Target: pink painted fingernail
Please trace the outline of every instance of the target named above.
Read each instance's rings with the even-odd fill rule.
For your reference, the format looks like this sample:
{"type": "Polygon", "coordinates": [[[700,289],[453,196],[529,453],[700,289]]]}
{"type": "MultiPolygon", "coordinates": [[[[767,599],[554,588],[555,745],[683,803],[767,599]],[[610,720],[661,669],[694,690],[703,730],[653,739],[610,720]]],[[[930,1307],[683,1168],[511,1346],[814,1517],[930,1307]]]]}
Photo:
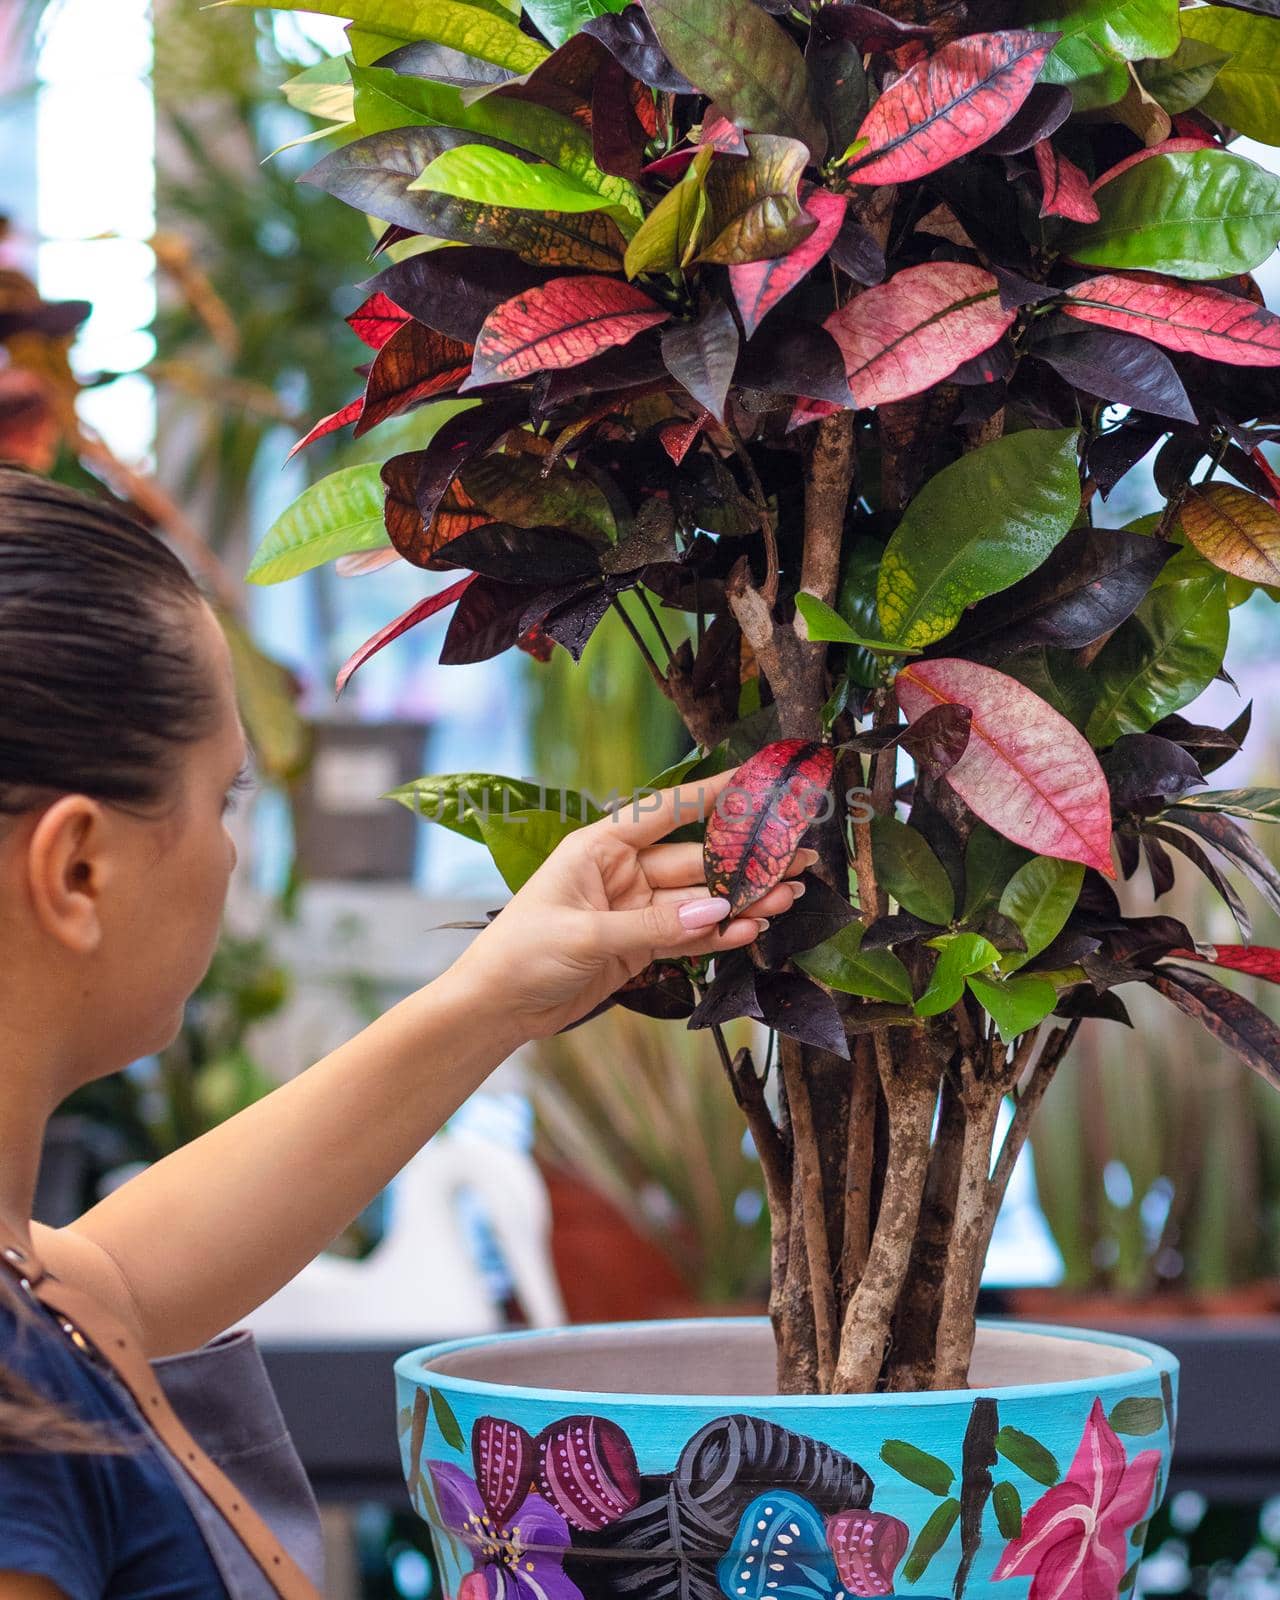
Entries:
{"type": "Polygon", "coordinates": [[[793,900],[801,897],[806,891],[807,886],[802,882],[792,880],[791,885],[793,896],[793,900]]]}
{"type": "Polygon", "coordinates": [[[723,920],[729,909],[729,901],[723,897],[711,897],[689,901],[680,906],[678,912],[679,919],[684,928],[692,930],[709,926],[723,920]]]}

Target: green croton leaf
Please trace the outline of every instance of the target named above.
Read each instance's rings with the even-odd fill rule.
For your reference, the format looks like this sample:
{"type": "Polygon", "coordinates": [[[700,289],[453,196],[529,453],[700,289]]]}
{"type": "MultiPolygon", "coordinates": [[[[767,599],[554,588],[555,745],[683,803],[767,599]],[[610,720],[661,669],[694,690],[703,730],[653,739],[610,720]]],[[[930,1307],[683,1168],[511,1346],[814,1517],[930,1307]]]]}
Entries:
{"type": "Polygon", "coordinates": [[[281,582],[342,556],[390,547],[383,518],[385,490],[380,477],[380,464],[375,462],[345,468],[331,474],[306,489],[269,527],[254,555],[246,574],[247,581],[261,586],[281,582]]]}
{"type": "Polygon", "coordinates": [[[817,597],[805,591],[799,591],[795,598],[796,609],[803,621],[805,634],[810,641],[834,642],[854,646],[869,652],[900,656],[919,654],[919,650],[899,645],[856,632],[839,613],[817,597]]]}
{"type": "Polygon", "coordinates": [[[1197,558],[1185,576],[1159,581],[1126,623],[1113,635],[1092,666],[1096,701],[1085,732],[1096,748],[1105,748],[1124,733],[1147,732],[1158,720],[1190,703],[1206,688],[1221,668],[1228,640],[1229,614],[1224,576],[1197,558]]]}
{"type": "Polygon", "coordinates": [[[544,37],[554,46],[560,46],[580,31],[585,23],[595,17],[622,11],[629,0],[524,0],[523,10],[544,37]]]}
{"type": "MultiPolygon", "coordinates": [[[[385,34],[395,43],[407,40],[431,40],[519,73],[529,72],[550,54],[545,46],[521,30],[514,21],[462,0],[272,0],[273,9],[308,12],[343,18],[385,34]]],[[[262,0],[217,0],[218,4],[238,6],[259,5],[262,0]]]]}
{"type": "Polygon", "coordinates": [[[715,152],[713,147],[705,146],[696,153],[683,176],[649,213],[630,241],[623,262],[628,279],[642,272],[665,273],[686,267],[696,254],[707,213],[705,182],[707,171],[715,152]]]}
{"type": "Polygon", "coordinates": [[[1175,53],[1163,60],[1148,61],[1137,64],[1136,73],[1143,88],[1169,115],[1178,115],[1191,109],[1201,101],[1213,83],[1221,67],[1229,58],[1227,53],[1195,38],[1186,37],[1175,53]]]}
{"type": "Polygon", "coordinates": [[[1114,104],[1125,97],[1130,84],[1127,62],[1168,56],[1177,49],[1181,36],[1178,0],[1073,0],[1050,8],[1032,3],[1027,8],[1024,25],[1046,32],[1061,32],[1062,36],[1043,67],[1040,81],[1069,85],[1077,110],[1114,104]]]}
{"type": "Polygon", "coordinates": [[[578,820],[562,818],[558,811],[542,810],[511,811],[507,816],[477,813],[476,824],[495,864],[504,881],[513,893],[517,892],[542,864],[560,842],[582,825],[578,820]]]}
{"type": "Polygon", "coordinates": [[[814,109],[810,79],[803,55],[776,20],[752,0],[717,0],[714,5],[692,3],[688,0],[645,0],[644,9],[670,62],[692,83],[715,102],[736,126],[764,134],[778,134],[803,142],[815,164],[826,154],[826,133],[814,109]]]}
{"type": "Polygon", "coordinates": [[[536,164],[492,146],[474,144],[445,150],[432,160],[420,176],[408,185],[410,191],[424,190],[490,206],[569,214],[605,210],[616,220],[625,235],[634,231],[642,207],[634,194],[630,205],[620,204],[566,172],[550,165],[536,164]]]}
{"type": "Polygon", "coordinates": [[[1254,163],[1225,150],[1205,149],[1151,156],[1095,190],[1099,221],[1071,229],[1062,246],[1074,260],[1097,266],[1158,270],[1166,274],[1198,279],[1223,277],[1250,271],[1271,255],[1280,239],[1280,180],[1254,163]]]}
{"type": "Polygon", "coordinates": [[[940,953],[927,988],[915,1004],[917,1015],[932,1016],[950,1009],[962,996],[966,978],[997,965],[1000,953],[990,940],[976,933],[960,932],[928,941],[940,953]]]}
{"type": "Polygon", "coordinates": [[[281,91],[287,103],[297,110],[336,123],[348,123],[354,118],[354,96],[347,59],[341,55],[321,61],[283,83],[281,91]]]}
{"type": "Polygon", "coordinates": [[[614,513],[603,490],[591,477],[560,462],[548,470],[538,458],[524,455],[490,454],[466,465],[458,478],[467,495],[496,521],[524,528],[562,528],[592,540],[615,539],[617,531],[614,513]]]}
{"type": "Polygon", "coordinates": [[[877,816],[870,823],[873,857],[878,884],[908,912],[928,922],[947,925],[955,914],[954,892],[947,872],[922,835],[917,830],[891,816],[877,816]]]}
{"type": "Polygon", "coordinates": [[[1182,13],[1183,32],[1187,37],[1228,55],[1200,103],[1199,108],[1240,132],[1265,143],[1280,143],[1280,18],[1219,6],[1189,9],[1182,13]]]}
{"type": "Polygon", "coordinates": [[[501,820],[514,814],[530,812],[547,813],[576,824],[597,819],[603,814],[586,796],[576,791],[548,788],[523,780],[491,773],[467,772],[422,777],[390,791],[384,798],[397,801],[419,817],[450,829],[477,844],[486,842],[480,820],[486,815],[501,820]]]}
{"type": "Polygon", "coordinates": [[[883,554],[877,594],[879,621],[886,639],[910,647],[925,647],[949,633],[968,605],[1011,586],[1041,565],[1071,526],[1079,509],[1080,489],[1077,462],[1078,430],[1029,429],[997,439],[965,455],[929,480],[909,505],[883,554]]]}
{"type": "Polygon", "coordinates": [[[1035,1028],[1052,1012],[1057,1003],[1057,991],[1047,979],[1033,975],[1016,976],[1003,980],[995,980],[974,974],[966,979],[967,986],[974,997],[993,1019],[1002,1040],[1006,1043],[1035,1028]]]}
{"type": "Polygon", "coordinates": [[[1006,884],[999,898],[998,909],[1018,926],[1026,942],[1026,951],[1007,952],[1001,959],[1002,971],[1009,973],[1024,965],[1048,946],[1062,929],[1079,896],[1083,881],[1083,864],[1046,857],[1035,857],[1017,870],[1006,884]]]}
{"type": "Polygon", "coordinates": [[[984,823],[979,822],[973,829],[966,844],[964,860],[965,894],[962,915],[964,922],[978,922],[998,907],[1005,887],[1022,866],[1034,858],[1028,850],[1006,839],[984,823]]]}
{"type": "Polygon", "coordinates": [[[1078,666],[1068,651],[1042,646],[1022,653],[1001,665],[1002,669],[1030,689],[1082,731],[1086,726],[1097,698],[1096,686],[1088,671],[1078,666]]]}
{"type": "Polygon", "coordinates": [[[1245,787],[1229,790],[1201,791],[1179,801],[1174,809],[1225,814],[1248,820],[1274,822],[1280,821],[1280,789],[1261,787],[1245,787]]]}
{"type": "Polygon", "coordinates": [[[712,163],[704,183],[709,215],[704,226],[704,243],[697,258],[701,261],[730,266],[779,257],[789,252],[815,229],[815,220],[801,206],[798,187],[808,159],[804,143],[781,135],[755,134],[747,136],[748,157],[727,157],[712,163]]]}
{"type": "Polygon", "coordinates": [[[809,950],[793,956],[792,961],[810,976],[838,991],[867,998],[910,1005],[913,997],[909,976],[901,961],[888,950],[861,951],[864,926],[856,922],[848,924],[832,937],[809,950]]]}

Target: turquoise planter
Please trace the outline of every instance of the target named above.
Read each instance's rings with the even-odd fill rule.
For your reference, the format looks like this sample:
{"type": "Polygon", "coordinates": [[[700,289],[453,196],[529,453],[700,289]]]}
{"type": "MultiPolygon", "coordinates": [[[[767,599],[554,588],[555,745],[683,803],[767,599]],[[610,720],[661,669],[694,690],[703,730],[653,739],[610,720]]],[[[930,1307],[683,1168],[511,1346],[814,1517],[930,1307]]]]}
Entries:
{"type": "Polygon", "coordinates": [[[969,1390],[843,1397],[774,1394],[772,1336],[764,1319],[709,1319],[579,1327],[451,1341],[408,1353],[396,1365],[402,1459],[413,1505],[430,1522],[448,1600],[872,1600],[891,1594],[994,1600],[1110,1600],[1131,1589],[1148,1519],[1164,1495],[1174,1424],[1178,1362],[1161,1347],[1116,1335],[1029,1324],[980,1323],[969,1390]]]}

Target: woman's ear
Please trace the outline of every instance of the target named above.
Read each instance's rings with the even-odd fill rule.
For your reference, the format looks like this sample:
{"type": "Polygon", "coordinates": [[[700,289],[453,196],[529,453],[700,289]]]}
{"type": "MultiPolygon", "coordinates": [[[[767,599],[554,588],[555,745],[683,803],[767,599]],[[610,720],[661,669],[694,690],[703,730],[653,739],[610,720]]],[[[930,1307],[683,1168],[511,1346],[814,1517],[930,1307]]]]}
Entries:
{"type": "Polygon", "coordinates": [[[40,816],[31,834],[26,853],[26,880],[32,909],[42,930],[72,953],[88,955],[96,951],[102,938],[101,895],[110,875],[107,820],[103,806],[86,796],[70,794],[57,800],[40,816]]]}

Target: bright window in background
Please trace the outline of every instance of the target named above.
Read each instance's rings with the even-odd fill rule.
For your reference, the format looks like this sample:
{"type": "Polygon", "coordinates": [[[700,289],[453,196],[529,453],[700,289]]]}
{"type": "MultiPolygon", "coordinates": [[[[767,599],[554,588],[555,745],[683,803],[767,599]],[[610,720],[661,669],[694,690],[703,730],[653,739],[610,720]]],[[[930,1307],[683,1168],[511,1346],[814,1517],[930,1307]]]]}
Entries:
{"type": "Polygon", "coordinates": [[[113,451],[131,463],[148,463],[155,438],[155,401],[152,386],[140,371],[155,355],[151,328],[156,306],[154,259],[148,243],[155,227],[155,119],[151,88],[152,42],[149,0],[55,0],[46,16],[36,57],[36,271],[39,288],[47,300],[84,299],[94,308],[72,351],[77,374],[88,380],[102,373],[120,375],[83,395],[79,407],[86,423],[100,433],[113,451]]]}

